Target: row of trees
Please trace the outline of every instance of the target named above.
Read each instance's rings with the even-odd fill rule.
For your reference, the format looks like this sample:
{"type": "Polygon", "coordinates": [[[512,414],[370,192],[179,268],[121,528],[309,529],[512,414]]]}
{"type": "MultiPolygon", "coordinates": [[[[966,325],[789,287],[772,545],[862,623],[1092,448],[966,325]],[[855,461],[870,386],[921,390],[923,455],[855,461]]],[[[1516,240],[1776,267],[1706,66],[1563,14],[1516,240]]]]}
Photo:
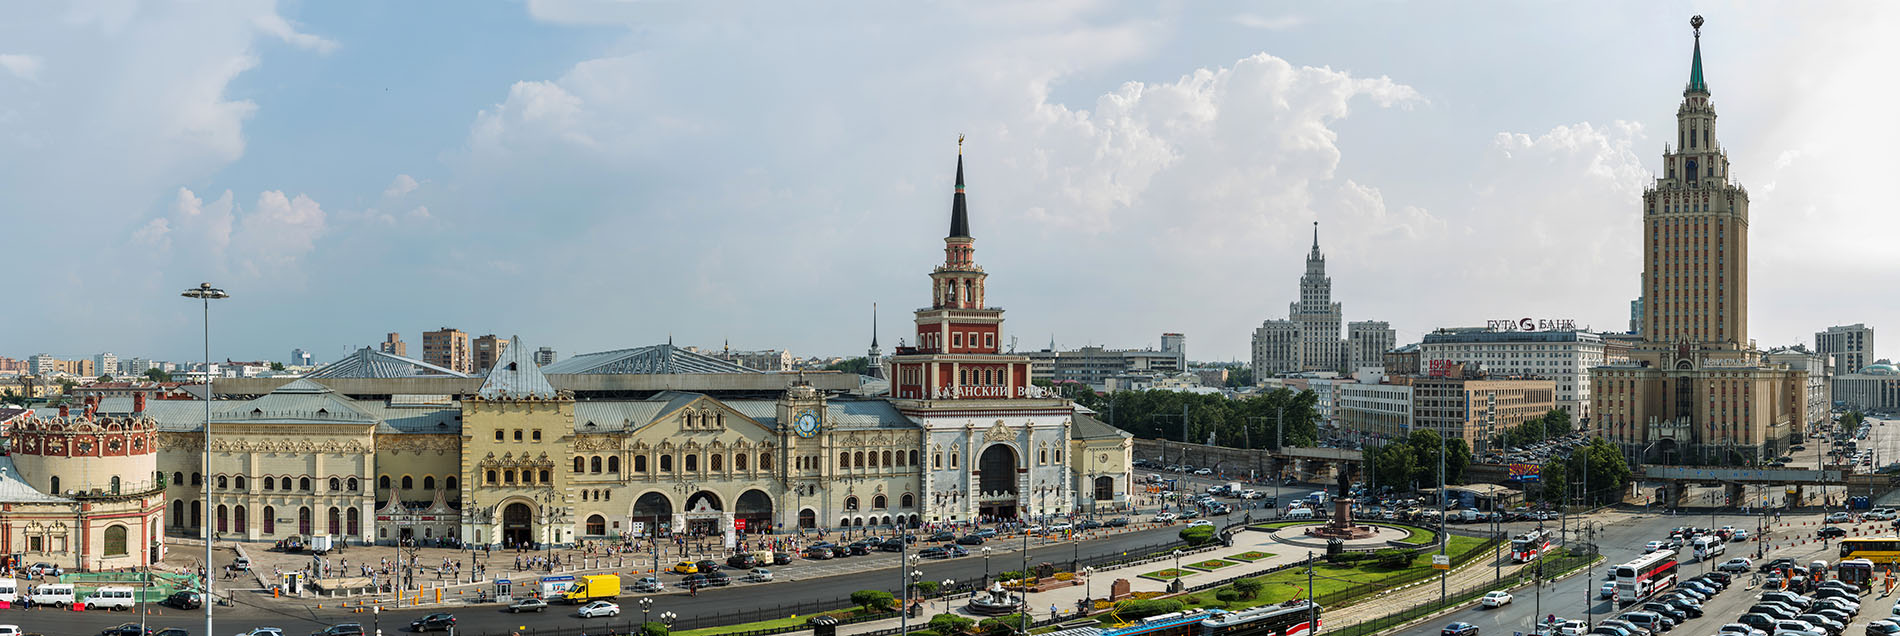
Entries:
{"type": "Polygon", "coordinates": [[[1473,458],[1470,447],[1463,439],[1444,439],[1434,430],[1416,430],[1408,436],[1364,449],[1366,457],[1373,469],[1373,477],[1377,485],[1404,490],[1435,486],[1439,483],[1441,448],[1443,453],[1444,483],[1453,484],[1463,483],[1463,474],[1473,458]]]}
{"type": "Polygon", "coordinates": [[[1632,472],[1621,450],[1601,437],[1597,437],[1568,455],[1556,457],[1543,466],[1539,474],[1541,497],[1550,503],[1585,502],[1594,505],[1610,504],[1621,500],[1632,478],[1632,472]]]}
{"type": "Polygon", "coordinates": [[[1569,412],[1561,409],[1552,409],[1544,415],[1527,421],[1517,426],[1512,427],[1497,435],[1494,441],[1497,448],[1508,448],[1527,445],[1548,439],[1564,436],[1574,431],[1569,412]]]}
{"type": "Polygon", "coordinates": [[[1185,441],[1248,449],[1276,448],[1280,446],[1315,446],[1318,439],[1316,397],[1313,393],[1282,388],[1243,399],[1232,399],[1220,394],[1200,394],[1166,390],[1124,391],[1101,394],[1080,383],[1048,384],[1083,406],[1098,412],[1099,419],[1144,438],[1185,441]]]}

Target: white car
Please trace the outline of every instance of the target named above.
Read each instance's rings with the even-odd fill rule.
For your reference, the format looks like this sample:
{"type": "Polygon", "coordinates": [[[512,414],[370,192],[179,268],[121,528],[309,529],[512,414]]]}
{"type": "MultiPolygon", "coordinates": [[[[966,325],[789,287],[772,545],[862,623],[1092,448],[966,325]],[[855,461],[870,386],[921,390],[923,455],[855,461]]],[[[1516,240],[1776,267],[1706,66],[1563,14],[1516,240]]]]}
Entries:
{"type": "Polygon", "coordinates": [[[1900,602],[1896,602],[1891,612],[1891,616],[1900,617],[1900,602]]]}
{"type": "Polygon", "coordinates": [[[578,616],[582,618],[605,617],[615,617],[620,613],[620,609],[618,605],[614,603],[606,601],[594,601],[582,607],[578,611],[578,616]]]}
{"type": "Polygon", "coordinates": [[[1212,527],[1215,525],[1212,521],[1204,519],[1201,519],[1190,522],[1188,525],[1189,528],[1198,527],[1212,527]]]}
{"type": "Polygon", "coordinates": [[[283,629],[272,627],[259,627],[239,634],[235,636],[285,636],[283,629]]]}
{"type": "Polygon", "coordinates": [[[1153,517],[1153,521],[1159,523],[1171,522],[1179,518],[1177,514],[1170,512],[1160,512],[1153,517]]]}
{"type": "Polygon", "coordinates": [[[1736,542],[1746,542],[1751,538],[1751,534],[1746,529],[1738,529],[1731,535],[1731,541],[1736,542]]]}
{"type": "Polygon", "coordinates": [[[1501,607],[1512,602],[1513,598],[1509,593],[1501,591],[1494,591],[1486,594],[1481,598],[1481,604],[1486,607],[1501,607]]]}
{"type": "Polygon", "coordinates": [[[632,590],[637,593],[651,593],[664,592],[665,588],[664,583],[655,577],[643,577],[633,583],[632,590]]]}
{"type": "Polygon", "coordinates": [[[1660,541],[1651,541],[1644,545],[1644,552],[1649,553],[1664,549],[1668,545],[1664,542],[1660,541]]]}
{"type": "Polygon", "coordinates": [[[17,636],[23,633],[17,625],[9,625],[0,625],[0,636],[17,636]]]}
{"type": "Polygon", "coordinates": [[[1851,515],[1844,512],[1835,512],[1827,515],[1825,519],[1826,523],[1845,523],[1851,521],[1851,515]]]}
{"type": "Polygon", "coordinates": [[[1752,569],[1752,560],[1741,557],[1737,557],[1724,562],[1717,567],[1718,570],[1725,572],[1745,573],[1752,569]]]}
{"type": "Polygon", "coordinates": [[[766,568],[752,568],[748,573],[747,580],[755,582],[771,582],[774,578],[772,571],[766,568]]]}

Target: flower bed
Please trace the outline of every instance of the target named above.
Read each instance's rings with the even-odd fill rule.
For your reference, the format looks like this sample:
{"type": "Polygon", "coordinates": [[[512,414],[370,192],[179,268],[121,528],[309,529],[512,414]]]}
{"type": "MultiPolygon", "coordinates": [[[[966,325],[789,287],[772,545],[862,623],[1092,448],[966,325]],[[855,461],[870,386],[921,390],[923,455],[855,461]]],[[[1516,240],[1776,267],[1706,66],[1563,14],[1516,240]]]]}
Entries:
{"type": "Polygon", "coordinates": [[[1142,578],[1166,582],[1178,578],[1190,576],[1199,572],[1186,569],[1177,570],[1173,568],[1164,569],[1139,575],[1142,578]]]}
{"type": "Polygon", "coordinates": [[[1245,561],[1250,563],[1275,556],[1272,554],[1259,551],[1250,551],[1240,554],[1227,557],[1229,559],[1245,561]]]}
{"type": "Polygon", "coordinates": [[[1207,571],[1212,571],[1232,566],[1237,565],[1235,562],[1221,559],[1211,559],[1188,564],[1187,563],[1186,567],[1198,570],[1207,571]]]}

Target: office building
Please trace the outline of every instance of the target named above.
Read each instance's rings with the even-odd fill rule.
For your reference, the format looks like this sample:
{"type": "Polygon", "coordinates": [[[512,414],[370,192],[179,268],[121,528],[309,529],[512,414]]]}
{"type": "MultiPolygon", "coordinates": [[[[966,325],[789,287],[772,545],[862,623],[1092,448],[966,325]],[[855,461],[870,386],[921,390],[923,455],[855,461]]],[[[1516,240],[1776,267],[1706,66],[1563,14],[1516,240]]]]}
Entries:
{"type": "Polygon", "coordinates": [[[1815,333],[1816,351],[1833,359],[1833,367],[1843,373],[1862,369],[1874,363],[1876,357],[1874,351],[1874,330],[1860,323],[1851,325],[1830,327],[1824,331],[1815,333]]]}
{"type": "Polygon", "coordinates": [[[1554,380],[1557,408],[1570,412],[1574,422],[1589,417],[1590,391],[1590,370],[1606,364],[1603,339],[1599,334],[1583,331],[1494,331],[1484,328],[1468,327],[1440,329],[1426,335],[1420,345],[1421,363],[1426,369],[1442,368],[1444,363],[1462,363],[1470,367],[1476,366],[1493,375],[1554,380]]]}
{"type": "Polygon", "coordinates": [[[300,348],[296,348],[292,350],[288,364],[292,366],[312,366],[314,363],[314,358],[309,352],[300,348]]]}
{"type": "Polygon", "coordinates": [[[1289,318],[1264,320],[1252,337],[1252,362],[1256,381],[1278,374],[1309,372],[1351,373],[1355,364],[1374,366],[1396,339],[1389,326],[1381,322],[1356,323],[1361,331],[1360,339],[1365,349],[1354,356],[1349,341],[1341,338],[1342,304],[1332,301],[1331,280],[1325,269],[1325,258],[1319,248],[1317,223],[1315,223],[1313,244],[1306,260],[1306,270],[1300,280],[1299,300],[1289,304],[1289,318]]]}
{"type": "Polygon", "coordinates": [[[1888,360],[1883,359],[1855,372],[1837,375],[1832,382],[1833,399],[1845,408],[1868,413],[1893,414],[1900,411],[1900,369],[1888,360]]]}
{"type": "Polygon", "coordinates": [[[1396,333],[1386,321],[1359,321],[1348,323],[1347,352],[1347,367],[1342,371],[1352,373],[1364,368],[1383,367],[1385,353],[1396,347],[1396,333]]]}
{"type": "Polygon", "coordinates": [[[1465,440],[1476,454],[1497,449],[1496,439],[1506,430],[1542,416],[1556,407],[1554,381],[1545,379],[1500,379],[1484,377],[1466,378],[1455,374],[1451,377],[1420,376],[1412,381],[1414,401],[1414,428],[1422,430],[1434,430],[1443,435],[1465,440]]]}
{"type": "Polygon", "coordinates": [[[1184,353],[1150,349],[1110,349],[1099,346],[1086,346],[1075,350],[1061,351],[1053,350],[1053,342],[1050,349],[1023,354],[1030,360],[1030,380],[1047,380],[1055,382],[1076,382],[1086,384],[1098,390],[1108,390],[1109,379],[1118,376],[1146,376],[1156,378],[1176,375],[1188,369],[1180,365],[1185,358],[1184,353]]]}
{"type": "Polygon", "coordinates": [[[1414,426],[1414,395],[1412,386],[1405,384],[1374,382],[1351,382],[1338,385],[1336,391],[1335,423],[1341,437],[1360,440],[1395,439],[1409,434],[1414,426]]]}

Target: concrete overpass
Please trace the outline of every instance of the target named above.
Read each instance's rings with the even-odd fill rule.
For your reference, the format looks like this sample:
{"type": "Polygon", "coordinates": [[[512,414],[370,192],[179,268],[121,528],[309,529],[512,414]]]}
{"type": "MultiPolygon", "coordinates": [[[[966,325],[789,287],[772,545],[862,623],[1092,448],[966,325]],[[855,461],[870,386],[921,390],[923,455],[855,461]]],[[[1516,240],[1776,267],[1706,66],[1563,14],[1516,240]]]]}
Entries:
{"type": "Polygon", "coordinates": [[[1232,479],[1243,479],[1252,476],[1264,479],[1292,476],[1302,481],[1329,483],[1337,478],[1338,471],[1345,470],[1351,475],[1361,475],[1364,458],[1362,451],[1330,448],[1307,448],[1289,447],[1280,452],[1264,449],[1253,450],[1148,439],[1135,439],[1133,456],[1169,464],[1186,464],[1201,468],[1209,468],[1232,479]]]}
{"type": "Polygon", "coordinates": [[[1874,499],[1895,487],[1894,477],[1883,474],[1852,473],[1837,469],[1743,468],[1645,465],[1635,474],[1640,481],[1650,483],[1661,482],[1665,491],[1661,499],[1669,505],[1681,505],[1687,486],[1722,486],[1731,505],[1746,501],[1747,489],[1752,486],[1765,488],[1790,487],[1795,489],[1796,501],[1805,500],[1806,490],[1811,487],[1845,487],[1849,493],[1867,493],[1874,499]]]}

